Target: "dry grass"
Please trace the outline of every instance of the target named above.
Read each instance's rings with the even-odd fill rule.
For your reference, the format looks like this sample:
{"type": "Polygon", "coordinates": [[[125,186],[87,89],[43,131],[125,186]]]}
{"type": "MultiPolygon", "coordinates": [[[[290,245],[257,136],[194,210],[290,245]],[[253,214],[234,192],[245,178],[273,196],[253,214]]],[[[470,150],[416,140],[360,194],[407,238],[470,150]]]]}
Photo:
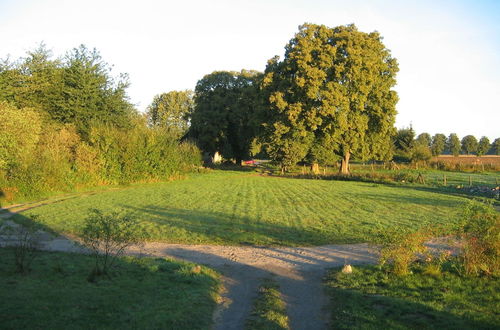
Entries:
{"type": "Polygon", "coordinates": [[[487,164],[493,165],[500,166],[500,156],[494,155],[477,156],[475,155],[461,155],[457,156],[449,155],[440,155],[431,159],[431,162],[439,161],[451,164],[474,164],[478,165],[482,164],[486,165],[487,164]]]}

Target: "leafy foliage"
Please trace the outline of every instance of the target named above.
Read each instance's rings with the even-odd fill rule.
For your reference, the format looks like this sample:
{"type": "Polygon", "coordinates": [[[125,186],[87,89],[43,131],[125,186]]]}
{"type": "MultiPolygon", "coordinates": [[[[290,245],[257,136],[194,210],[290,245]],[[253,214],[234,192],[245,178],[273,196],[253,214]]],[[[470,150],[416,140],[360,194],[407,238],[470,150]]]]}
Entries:
{"type": "Polygon", "coordinates": [[[464,240],[464,244],[461,255],[461,259],[465,274],[470,275],[480,275],[482,274],[499,276],[500,272],[500,215],[494,209],[490,202],[483,202],[476,200],[471,200],[466,205],[464,209],[462,221],[461,236],[464,240]]]}
{"type": "Polygon", "coordinates": [[[299,27],[299,31],[287,45],[284,60],[280,61],[277,57],[269,61],[263,82],[270,106],[266,118],[266,128],[267,143],[270,147],[281,151],[271,150],[270,155],[284,166],[284,162],[295,161],[310,147],[309,140],[322,140],[321,144],[343,159],[342,172],[347,174],[350,155],[354,154],[361,158],[381,157],[389,147],[389,139],[393,132],[397,94],[391,89],[395,84],[395,75],[398,70],[397,62],[390,54],[381,41],[382,37],[377,32],[367,33],[360,32],[354,25],[340,26],[331,29],[323,25],[305,24],[299,27]],[[276,145],[277,140],[288,140],[280,145],[276,145]],[[292,144],[297,148],[289,148],[292,144]],[[296,143],[297,137],[302,138],[296,143]]]}
{"type": "Polygon", "coordinates": [[[480,156],[484,155],[489,151],[490,147],[490,143],[489,139],[485,136],[483,136],[479,141],[477,151],[477,155],[480,156]]]}
{"type": "Polygon", "coordinates": [[[419,134],[416,139],[415,143],[419,145],[424,145],[422,146],[430,147],[431,145],[432,139],[429,133],[424,133],[426,132],[419,134]]]}
{"type": "Polygon", "coordinates": [[[450,152],[452,155],[457,156],[460,154],[461,146],[461,144],[457,134],[453,133],[451,133],[448,138],[447,143],[447,148],[450,152]]]}
{"type": "Polygon", "coordinates": [[[256,137],[260,125],[258,112],[260,108],[259,86],[262,74],[258,72],[242,70],[241,72],[215,71],[198,81],[195,91],[195,107],[191,117],[191,126],[188,133],[188,137],[195,139],[202,150],[211,154],[219,151],[225,159],[235,159],[238,163],[243,159],[249,157],[252,143],[256,137]]]}
{"type": "Polygon", "coordinates": [[[495,155],[500,155],[500,138],[496,138],[492,144],[492,148],[495,155]]]}
{"type": "Polygon", "coordinates": [[[468,135],[464,137],[461,142],[463,152],[469,155],[469,154],[477,152],[478,144],[478,142],[476,138],[472,135],[468,135]]]}
{"type": "Polygon", "coordinates": [[[382,244],[380,263],[383,265],[389,262],[393,273],[400,276],[409,274],[410,265],[418,259],[418,256],[423,254],[428,250],[423,244],[431,237],[430,233],[422,230],[418,231],[411,231],[399,229],[400,230],[391,230],[380,233],[377,242],[382,244]]]}
{"type": "Polygon", "coordinates": [[[189,127],[189,119],[194,109],[194,97],[193,92],[189,90],[183,91],[171,91],[167,93],[163,93],[155,96],[152,103],[147,107],[147,116],[149,125],[160,127],[170,132],[175,136],[181,137],[186,133],[189,127]]]}
{"type": "Polygon", "coordinates": [[[129,215],[117,212],[105,213],[97,209],[91,209],[89,215],[86,219],[81,235],[83,242],[92,252],[95,262],[90,279],[93,280],[97,276],[107,274],[109,269],[117,259],[115,259],[123,254],[125,249],[132,245],[141,243],[144,239],[144,234],[139,229],[139,222],[134,218],[129,215]]]}
{"type": "Polygon", "coordinates": [[[126,128],[130,116],[134,111],[127,98],[126,91],[128,84],[127,76],[123,74],[117,80],[111,76],[111,67],[103,61],[96,49],[90,50],[83,45],[70,51],[61,59],[52,60],[50,51],[42,44],[40,48],[28,53],[28,56],[14,63],[7,63],[0,67],[0,101],[7,101],[19,108],[32,108],[48,116],[59,123],[73,123],[78,130],[85,138],[93,122],[102,122],[126,128]]]}
{"type": "Polygon", "coordinates": [[[432,137],[431,150],[433,156],[437,156],[441,155],[444,151],[446,147],[446,136],[443,134],[437,133],[439,134],[436,134],[432,137]]]}

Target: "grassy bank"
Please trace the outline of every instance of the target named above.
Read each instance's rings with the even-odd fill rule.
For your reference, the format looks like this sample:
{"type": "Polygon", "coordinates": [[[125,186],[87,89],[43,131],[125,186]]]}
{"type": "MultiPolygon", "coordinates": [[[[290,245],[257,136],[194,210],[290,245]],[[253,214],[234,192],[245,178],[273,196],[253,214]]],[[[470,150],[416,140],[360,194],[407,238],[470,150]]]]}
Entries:
{"type": "Polygon", "coordinates": [[[332,301],[332,329],[405,329],[409,328],[432,329],[498,329],[500,325],[500,280],[493,278],[470,278],[459,276],[448,264],[449,268],[439,275],[430,276],[426,274],[423,267],[417,266],[412,269],[413,273],[407,276],[400,277],[387,273],[376,266],[355,267],[353,274],[343,274],[337,269],[331,271],[328,275],[326,282],[332,301]]]}
{"type": "Polygon", "coordinates": [[[95,283],[88,282],[87,277],[93,265],[93,258],[86,256],[73,254],[42,252],[33,263],[31,272],[25,276],[14,272],[12,251],[7,248],[0,248],[0,309],[1,321],[0,328],[9,329],[94,329],[118,329],[131,328],[154,329],[209,329],[218,294],[218,275],[210,269],[176,261],[146,258],[140,259],[129,257],[120,259],[117,268],[113,272],[111,278],[102,278],[95,283]]]}

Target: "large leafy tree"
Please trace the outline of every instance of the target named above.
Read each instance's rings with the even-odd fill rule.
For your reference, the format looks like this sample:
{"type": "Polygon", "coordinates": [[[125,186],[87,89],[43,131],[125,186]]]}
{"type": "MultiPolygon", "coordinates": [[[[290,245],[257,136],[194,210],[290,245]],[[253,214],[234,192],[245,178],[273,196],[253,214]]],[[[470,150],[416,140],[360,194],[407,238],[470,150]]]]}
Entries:
{"type": "Polygon", "coordinates": [[[415,143],[415,132],[411,126],[408,128],[404,128],[398,129],[396,133],[393,138],[394,148],[395,146],[396,150],[403,154],[409,154],[413,148],[415,143]]]}
{"type": "MultiPolygon", "coordinates": [[[[312,134],[314,145],[321,144],[332,153],[342,157],[340,172],[347,175],[349,161],[352,155],[363,158],[386,153],[390,148],[390,137],[394,134],[395,106],[398,99],[396,92],[391,89],[396,83],[395,76],[398,69],[397,63],[383,43],[380,34],[376,32],[368,33],[361,32],[353,25],[341,26],[330,28],[323,25],[303,24],[292,40],[287,44],[284,59],[273,58],[267,66],[263,86],[268,91],[269,109],[266,131],[268,146],[272,149],[277,147],[272,142],[279,140],[284,147],[292,144],[283,140],[295,140],[300,146],[301,151],[309,149],[312,134]]],[[[296,153],[297,159],[305,152],[296,153]]],[[[287,153],[283,149],[281,154],[287,153]]]]}
{"type": "Polygon", "coordinates": [[[493,142],[492,145],[493,151],[495,155],[500,155],[500,138],[496,138],[493,142]]]}
{"type": "Polygon", "coordinates": [[[419,134],[416,139],[416,144],[424,146],[429,147],[431,146],[432,138],[430,134],[425,132],[420,134],[419,134]]]}
{"type": "Polygon", "coordinates": [[[457,156],[460,154],[461,147],[461,143],[456,133],[451,133],[448,138],[447,143],[447,148],[452,155],[457,156]]]}
{"type": "Polygon", "coordinates": [[[241,72],[218,71],[207,75],[197,82],[195,93],[195,106],[190,119],[191,123],[188,136],[195,139],[202,150],[209,153],[220,152],[225,159],[235,159],[237,163],[249,156],[251,146],[257,134],[259,123],[260,96],[259,91],[262,74],[258,72],[242,70],[241,72]]]}
{"type": "Polygon", "coordinates": [[[446,137],[444,134],[438,133],[432,137],[431,150],[433,156],[438,156],[442,154],[444,152],[446,144],[446,137]]]}
{"type": "Polygon", "coordinates": [[[478,144],[478,142],[476,138],[472,135],[466,135],[462,140],[462,149],[467,155],[477,152],[478,144]]]}
{"type": "Polygon", "coordinates": [[[110,66],[103,61],[96,49],[90,50],[82,45],[68,53],[65,57],[62,78],[63,90],[61,102],[49,112],[52,117],[62,122],[73,122],[82,133],[88,133],[92,122],[107,123],[122,127],[128,123],[130,115],[133,111],[133,107],[129,102],[126,93],[126,89],[129,85],[127,75],[121,74],[118,80],[112,78],[110,66]]]}
{"type": "Polygon", "coordinates": [[[122,75],[117,79],[112,76],[110,66],[104,61],[96,50],[90,50],[83,45],[68,52],[64,58],[52,60],[50,51],[42,44],[38,49],[27,53],[27,57],[23,58],[16,62],[4,61],[0,68],[0,100],[8,101],[19,108],[29,107],[46,114],[52,119],[62,123],[71,123],[75,125],[83,136],[87,138],[91,124],[97,122],[120,126],[125,126],[129,124],[131,114],[134,110],[128,99],[126,92],[128,85],[127,75],[122,75]]]}
{"type": "Polygon", "coordinates": [[[56,103],[62,90],[61,86],[62,64],[60,60],[51,60],[52,54],[42,43],[39,47],[32,51],[27,51],[27,56],[14,62],[6,58],[0,66],[0,100],[6,101],[20,108],[31,108],[39,110],[45,110],[53,108],[56,103]]]}
{"type": "Polygon", "coordinates": [[[183,91],[171,91],[167,93],[163,93],[155,96],[152,103],[147,107],[147,116],[149,125],[163,128],[174,135],[179,137],[185,134],[189,127],[189,119],[194,108],[194,96],[193,91],[189,90],[183,91]]]}
{"type": "Polygon", "coordinates": [[[490,146],[490,140],[485,136],[483,136],[479,141],[477,149],[477,155],[480,156],[484,155],[489,152],[490,146]]]}

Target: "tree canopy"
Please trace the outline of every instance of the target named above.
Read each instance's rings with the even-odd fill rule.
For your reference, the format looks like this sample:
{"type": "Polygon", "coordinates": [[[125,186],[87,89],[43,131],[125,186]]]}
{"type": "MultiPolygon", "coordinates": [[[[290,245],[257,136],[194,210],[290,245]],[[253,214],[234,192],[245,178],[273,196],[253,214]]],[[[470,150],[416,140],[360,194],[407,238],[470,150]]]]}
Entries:
{"type": "Polygon", "coordinates": [[[438,133],[432,137],[431,150],[433,156],[437,156],[441,155],[444,151],[446,146],[446,137],[444,134],[438,133]]]}
{"type": "Polygon", "coordinates": [[[348,164],[352,154],[363,160],[372,157],[383,158],[390,152],[390,138],[394,134],[395,106],[398,99],[396,92],[391,88],[396,84],[395,76],[399,68],[396,61],[382,42],[382,38],[378,32],[366,33],[360,31],[353,25],[341,26],[330,28],[323,25],[305,24],[299,27],[299,31],[287,45],[284,58],[281,62],[277,56],[268,62],[263,83],[269,104],[266,116],[266,137],[269,154],[283,165],[285,160],[295,162],[309,153],[312,145],[321,145],[332,153],[342,158],[341,173],[348,173],[348,164]]]}
{"type": "Polygon", "coordinates": [[[490,146],[490,140],[485,136],[483,136],[479,141],[477,149],[477,155],[480,156],[484,155],[489,152],[490,146]]]}
{"type": "Polygon", "coordinates": [[[453,133],[451,133],[448,138],[447,143],[447,148],[452,155],[457,156],[460,154],[461,147],[461,143],[459,138],[458,138],[457,134],[453,133]]]}
{"type": "Polygon", "coordinates": [[[160,127],[168,131],[174,135],[180,137],[186,133],[189,127],[189,120],[194,108],[194,96],[193,91],[189,90],[183,91],[171,91],[167,93],[163,93],[155,96],[152,102],[148,107],[146,112],[148,120],[148,124],[152,126],[160,127]]]}
{"type": "Polygon", "coordinates": [[[126,90],[129,84],[127,76],[123,74],[117,79],[112,76],[110,67],[101,57],[96,49],[90,50],[83,45],[68,52],[63,58],[53,59],[50,51],[42,45],[16,62],[5,61],[0,67],[0,99],[8,102],[19,108],[29,107],[46,114],[52,119],[61,123],[71,123],[75,125],[80,133],[87,137],[92,122],[108,123],[117,126],[124,127],[129,123],[130,115],[135,111],[130,103],[126,94],[126,90]]]}
{"type": "Polygon", "coordinates": [[[500,155],[500,138],[496,138],[493,142],[492,145],[493,151],[495,155],[500,155]]]}
{"type": "Polygon", "coordinates": [[[425,132],[418,135],[415,142],[420,145],[424,146],[429,147],[431,146],[432,138],[430,134],[425,132]]]}
{"type": "Polygon", "coordinates": [[[467,155],[477,152],[478,144],[478,142],[476,138],[472,135],[466,135],[462,140],[462,149],[467,155]]]}
{"type": "Polygon", "coordinates": [[[217,71],[207,75],[197,82],[195,93],[195,106],[191,116],[191,125],[188,133],[188,137],[195,139],[202,150],[212,154],[219,151],[225,159],[235,158],[238,164],[242,159],[249,157],[251,145],[255,138],[260,125],[258,112],[260,108],[259,88],[262,74],[256,71],[250,71],[242,70],[241,72],[225,71],[217,71]]]}

